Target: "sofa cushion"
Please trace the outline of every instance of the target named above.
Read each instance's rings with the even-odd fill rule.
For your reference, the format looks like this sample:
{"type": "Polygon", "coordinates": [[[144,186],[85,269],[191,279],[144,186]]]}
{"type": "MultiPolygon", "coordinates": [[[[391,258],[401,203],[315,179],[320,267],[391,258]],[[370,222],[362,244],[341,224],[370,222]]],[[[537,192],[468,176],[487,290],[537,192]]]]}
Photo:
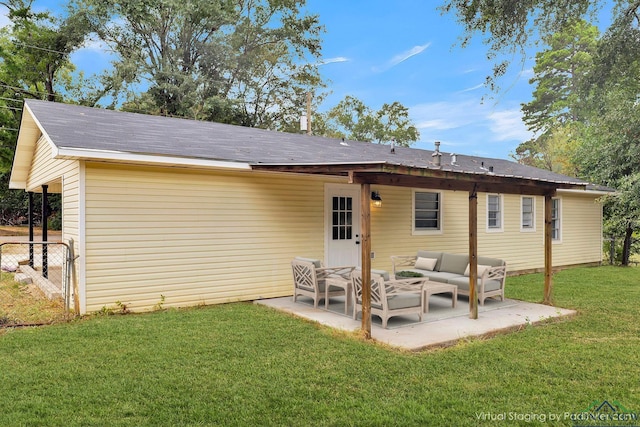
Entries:
{"type": "Polygon", "coordinates": [[[437,259],[437,261],[434,270],[439,271],[440,269],[440,265],[443,253],[441,252],[422,250],[418,250],[417,253],[417,257],[420,258],[433,258],[437,259]]]}
{"type": "Polygon", "coordinates": [[[428,258],[418,257],[415,263],[415,268],[418,269],[432,271],[434,270],[438,260],[437,258],[428,258]]]}
{"type": "MultiPolygon", "coordinates": [[[[479,277],[483,275],[485,271],[486,270],[492,268],[492,266],[490,265],[486,265],[478,264],[477,267],[477,276],[479,277]]],[[[463,275],[468,277],[470,274],[470,266],[468,263],[467,266],[463,275]]]]}
{"type": "Polygon", "coordinates": [[[388,306],[389,309],[392,310],[411,307],[419,307],[421,304],[421,296],[418,294],[397,294],[399,295],[394,295],[387,298],[388,306]]]}
{"type": "Polygon", "coordinates": [[[312,263],[316,268],[320,268],[322,267],[322,263],[321,260],[317,259],[308,258],[300,257],[295,257],[296,260],[312,263]]]}
{"type": "MultiPolygon", "coordinates": [[[[458,277],[449,279],[447,283],[456,285],[461,290],[469,291],[469,277],[458,277]]],[[[484,288],[485,292],[492,291],[500,289],[501,282],[497,280],[486,280],[484,288]]],[[[480,279],[476,280],[479,287],[481,283],[481,280],[480,279]]]]}
{"type": "Polygon", "coordinates": [[[441,263],[438,271],[444,272],[455,273],[459,275],[463,275],[465,270],[468,263],[468,255],[453,254],[447,253],[443,253],[441,263]]]}
{"type": "Polygon", "coordinates": [[[494,258],[479,256],[478,259],[478,264],[487,265],[494,267],[497,266],[501,266],[505,264],[503,260],[502,259],[494,258]]]}
{"type": "MultiPolygon", "coordinates": [[[[372,276],[373,275],[381,275],[384,281],[388,281],[390,278],[389,272],[385,270],[371,269],[372,276]]],[[[362,270],[359,266],[356,270],[361,272],[362,270]]]]}
{"type": "Polygon", "coordinates": [[[426,277],[431,281],[446,283],[452,278],[463,277],[459,274],[441,271],[440,272],[434,271],[433,272],[422,270],[415,270],[423,273],[425,277],[426,277]]]}

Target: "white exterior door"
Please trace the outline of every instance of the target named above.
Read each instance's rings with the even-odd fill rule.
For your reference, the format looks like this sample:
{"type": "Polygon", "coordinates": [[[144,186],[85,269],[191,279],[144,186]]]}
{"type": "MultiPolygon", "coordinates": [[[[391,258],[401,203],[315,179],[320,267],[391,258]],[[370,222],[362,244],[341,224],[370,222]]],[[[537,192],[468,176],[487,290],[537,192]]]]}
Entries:
{"type": "Polygon", "coordinates": [[[350,185],[326,184],[325,189],[325,245],[326,251],[325,256],[326,266],[340,266],[344,265],[361,266],[360,221],[360,187],[356,185],[350,185]]]}

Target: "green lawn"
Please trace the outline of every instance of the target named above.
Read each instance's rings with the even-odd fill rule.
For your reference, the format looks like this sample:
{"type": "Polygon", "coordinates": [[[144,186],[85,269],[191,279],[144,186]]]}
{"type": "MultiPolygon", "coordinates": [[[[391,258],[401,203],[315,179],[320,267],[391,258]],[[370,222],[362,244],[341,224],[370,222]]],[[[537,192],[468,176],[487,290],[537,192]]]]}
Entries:
{"type": "MultiPolygon", "coordinates": [[[[47,327],[9,330],[0,336],[0,426],[25,425],[122,425],[355,426],[574,425],[565,415],[586,410],[594,401],[616,401],[640,415],[640,268],[599,267],[568,270],[554,276],[556,305],[579,310],[578,316],[486,340],[470,340],[450,348],[419,353],[398,352],[260,306],[240,303],[184,310],[171,310],[140,315],[99,316],[47,327]],[[559,414],[561,422],[552,421],[549,414],[559,414]],[[490,417],[506,417],[506,421],[490,421],[490,417]]],[[[507,278],[508,297],[538,302],[543,294],[541,274],[507,278]]]]}

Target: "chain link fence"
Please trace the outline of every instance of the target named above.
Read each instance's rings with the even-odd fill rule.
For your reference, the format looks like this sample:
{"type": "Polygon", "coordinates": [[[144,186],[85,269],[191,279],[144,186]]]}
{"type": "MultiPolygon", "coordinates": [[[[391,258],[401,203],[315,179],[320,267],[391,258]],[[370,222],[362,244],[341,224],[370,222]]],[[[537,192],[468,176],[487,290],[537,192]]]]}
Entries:
{"type": "Polygon", "coordinates": [[[65,310],[69,310],[71,306],[72,288],[71,284],[74,268],[73,243],[68,244],[61,242],[6,242],[0,244],[0,280],[6,279],[8,275],[12,275],[15,281],[25,283],[35,283],[49,299],[60,298],[64,300],[65,310]]]}

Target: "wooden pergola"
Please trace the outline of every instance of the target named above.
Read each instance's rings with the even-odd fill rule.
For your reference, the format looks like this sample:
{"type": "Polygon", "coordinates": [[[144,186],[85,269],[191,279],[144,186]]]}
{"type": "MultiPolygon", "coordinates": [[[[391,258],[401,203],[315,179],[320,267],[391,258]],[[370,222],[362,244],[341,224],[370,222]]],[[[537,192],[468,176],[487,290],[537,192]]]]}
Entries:
{"type": "Polygon", "coordinates": [[[477,280],[477,197],[478,192],[540,196],[545,197],[544,224],[544,294],[543,303],[551,305],[553,288],[552,273],[552,199],[558,189],[585,189],[585,184],[534,179],[520,176],[510,176],[495,174],[491,172],[483,173],[460,172],[436,167],[418,167],[390,164],[386,162],[368,162],[364,163],[338,164],[255,165],[251,168],[289,173],[326,175],[347,177],[350,184],[359,184],[361,188],[360,210],[361,214],[362,277],[363,283],[362,330],[366,338],[371,338],[371,259],[369,255],[371,251],[371,218],[370,203],[371,185],[378,185],[460,191],[467,191],[469,196],[469,279],[470,283],[469,316],[473,319],[478,319],[477,280]]]}

